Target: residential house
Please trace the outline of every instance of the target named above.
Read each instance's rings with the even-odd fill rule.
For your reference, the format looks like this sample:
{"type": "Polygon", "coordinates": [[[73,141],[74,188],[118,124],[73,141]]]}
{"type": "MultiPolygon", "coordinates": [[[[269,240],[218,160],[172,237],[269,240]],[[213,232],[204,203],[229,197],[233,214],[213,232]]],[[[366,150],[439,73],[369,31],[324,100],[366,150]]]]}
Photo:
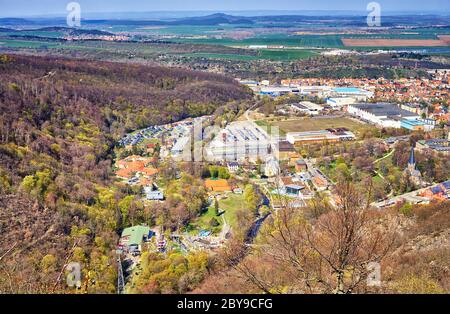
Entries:
{"type": "Polygon", "coordinates": [[[309,169],[308,168],[306,161],[303,159],[298,159],[295,164],[296,173],[297,172],[305,172],[309,169]]]}
{"type": "Polygon", "coordinates": [[[142,243],[149,241],[152,236],[152,232],[151,232],[149,227],[145,226],[132,226],[134,227],[125,228],[122,232],[121,237],[119,241],[119,247],[126,250],[131,251],[142,251],[142,243]]]}
{"type": "Polygon", "coordinates": [[[297,184],[290,184],[285,186],[285,191],[286,195],[294,197],[302,197],[302,195],[301,191],[305,189],[305,186],[304,186],[297,184]]]}
{"type": "Polygon", "coordinates": [[[229,172],[232,173],[237,173],[239,170],[239,163],[237,162],[229,162],[228,164],[227,162],[227,167],[229,172]]]}

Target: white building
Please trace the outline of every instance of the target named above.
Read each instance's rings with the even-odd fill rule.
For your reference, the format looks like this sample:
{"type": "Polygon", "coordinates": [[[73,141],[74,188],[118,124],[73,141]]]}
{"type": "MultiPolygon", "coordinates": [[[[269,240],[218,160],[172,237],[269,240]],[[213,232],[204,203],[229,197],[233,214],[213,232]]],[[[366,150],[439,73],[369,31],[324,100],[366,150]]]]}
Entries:
{"type": "Polygon", "coordinates": [[[354,98],[358,101],[366,101],[374,96],[373,92],[358,88],[354,87],[337,87],[332,89],[331,95],[337,97],[350,97],[354,98]]]}
{"type": "Polygon", "coordinates": [[[268,157],[276,154],[277,149],[275,144],[264,130],[252,122],[246,121],[241,122],[233,122],[224,129],[219,132],[219,133],[206,149],[207,157],[209,160],[220,161],[239,161],[248,160],[253,162],[259,159],[264,161],[268,157]]]}
{"type": "Polygon", "coordinates": [[[362,104],[353,104],[348,106],[348,113],[356,116],[363,120],[377,125],[382,127],[389,128],[401,128],[401,120],[404,119],[412,120],[416,120],[420,118],[420,116],[416,114],[402,109],[395,104],[385,103],[377,103],[373,104],[369,103],[364,103],[362,104]]]}
{"type": "Polygon", "coordinates": [[[334,143],[332,142],[351,141],[357,137],[353,133],[346,129],[341,128],[339,129],[332,129],[315,131],[299,132],[291,132],[286,134],[286,140],[293,145],[297,145],[319,143],[327,142],[334,143]]]}
{"type": "Polygon", "coordinates": [[[327,105],[331,106],[333,108],[339,109],[345,106],[356,103],[358,101],[356,98],[352,97],[333,97],[327,99],[327,105]]]}
{"type": "Polygon", "coordinates": [[[278,86],[264,86],[259,89],[259,94],[263,95],[278,96],[289,94],[295,92],[292,88],[288,87],[278,86]]]}
{"type": "Polygon", "coordinates": [[[304,101],[297,104],[292,104],[291,107],[293,110],[301,112],[306,114],[313,115],[317,115],[322,111],[325,109],[321,106],[317,104],[308,101],[304,101]]]}

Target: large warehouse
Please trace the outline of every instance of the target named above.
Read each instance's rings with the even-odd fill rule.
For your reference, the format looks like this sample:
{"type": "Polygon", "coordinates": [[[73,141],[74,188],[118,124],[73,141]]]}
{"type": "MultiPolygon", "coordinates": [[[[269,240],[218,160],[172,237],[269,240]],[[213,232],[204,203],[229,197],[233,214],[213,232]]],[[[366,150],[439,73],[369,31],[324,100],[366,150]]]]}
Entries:
{"type": "Polygon", "coordinates": [[[290,143],[294,145],[310,144],[317,143],[329,142],[330,143],[344,141],[350,141],[356,138],[354,134],[348,130],[344,128],[339,128],[337,129],[330,129],[317,131],[299,132],[292,132],[286,134],[286,140],[290,143]]]}
{"type": "Polygon", "coordinates": [[[244,122],[236,122],[232,123],[222,130],[210,144],[207,149],[207,154],[210,159],[218,161],[237,161],[246,160],[255,161],[259,159],[264,161],[268,157],[277,153],[276,143],[273,143],[267,133],[262,128],[251,122],[246,121],[244,122]]]}
{"type": "Polygon", "coordinates": [[[359,101],[367,101],[367,99],[372,98],[374,94],[373,92],[358,88],[354,87],[337,87],[332,90],[332,95],[336,97],[350,97],[354,98],[359,101]]]}
{"type": "Polygon", "coordinates": [[[387,103],[364,103],[362,104],[352,104],[348,105],[348,112],[353,115],[357,116],[361,119],[380,126],[382,127],[401,128],[403,119],[412,120],[417,120],[421,117],[415,113],[401,109],[400,107],[395,104],[387,103]]]}

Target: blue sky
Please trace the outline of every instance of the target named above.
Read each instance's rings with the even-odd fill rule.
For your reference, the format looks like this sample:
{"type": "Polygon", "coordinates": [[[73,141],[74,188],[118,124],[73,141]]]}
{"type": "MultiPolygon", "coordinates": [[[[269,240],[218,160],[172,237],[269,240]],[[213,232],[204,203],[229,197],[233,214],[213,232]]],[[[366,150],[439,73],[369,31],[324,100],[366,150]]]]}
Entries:
{"type": "MultiPolygon", "coordinates": [[[[170,11],[207,10],[224,12],[225,11],[254,10],[293,10],[297,11],[306,10],[341,10],[364,11],[370,0],[165,0],[167,1],[156,0],[78,0],[84,12],[136,12],[159,11],[170,11]]],[[[65,14],[65,7],[71,0],[0,0],[0,16],[20,16],[65,14]]],[[[427,11],[450,12],[450,0],[378,0],[385,12],[392,11],[427,11]]]]}

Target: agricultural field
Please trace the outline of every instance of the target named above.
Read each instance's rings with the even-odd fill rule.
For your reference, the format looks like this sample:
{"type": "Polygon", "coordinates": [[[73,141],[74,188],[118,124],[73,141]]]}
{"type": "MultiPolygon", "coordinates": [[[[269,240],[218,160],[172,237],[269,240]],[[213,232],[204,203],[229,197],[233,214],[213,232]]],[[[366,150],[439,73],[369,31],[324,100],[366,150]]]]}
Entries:
{"type": "Polygon", "coordinates": [[[203,38],[184,38],[174,39],[173,41],[177,42],[188,43],[207,44],[242,47],[243,46],[260,46],[264,45],[271,46],[300,47],[336,48],[344,46],[339,35],[301,35],[279,34],[270,34],[272,35],[257,36],[240,40],[228,38],[207,37],[203,38]]]}
{"type": "Polygon", "coordinates": [[[251,55],[233,54],[205,53],[193,53],[183,54],[183,56],[190,57],[198,57],[210,59],[237,60],[241,61],[258,60],[262,59],[266,60],[279,61],[285,61],[298,60],[308,58],[318,54],[316,51],[310,50],[295,50],[291,49],[281,50],[260,49],[255,57],[251,55]]]}
{"type": "Polygon", "coordinates": [[[235,54],[229,54],[209,53],[203,53],[199,52],[201,53],[193,53],[181,54],[186,57],[200,58],[211,59],[232,60],[247,61],[252,60],[256,60],[259,58],[256,56],[245,55],[235,54]]]}
{"type": "Polygon", "coordinates": [[[342,40],[345,46],[350,47],[441,47],[450,46],[450,42],[443,39],[360,39],[362,38],[354,39],[346,38],[342,40]]]}
{"type": "Polygon", "coordinates": [[[61,47],[61,44],[56,42],[32,41],[34,40],[21,40],[1,39],[0,37],[0,47],[11,48],[16,48],[43,49],[61,47]]]}

